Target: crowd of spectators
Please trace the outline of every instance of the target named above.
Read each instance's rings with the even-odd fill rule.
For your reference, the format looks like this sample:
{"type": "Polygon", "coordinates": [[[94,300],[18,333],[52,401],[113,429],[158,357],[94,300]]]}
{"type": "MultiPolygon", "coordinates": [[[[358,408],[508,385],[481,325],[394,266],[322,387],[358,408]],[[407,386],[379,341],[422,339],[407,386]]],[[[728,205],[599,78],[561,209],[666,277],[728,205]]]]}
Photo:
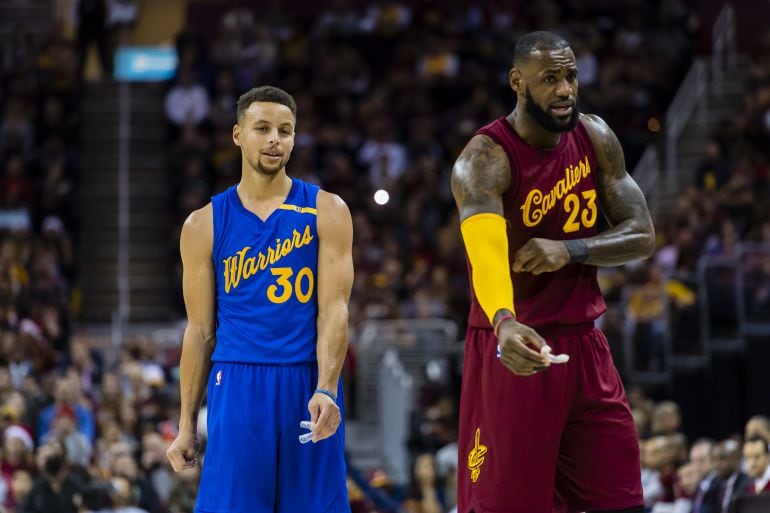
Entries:
{"type": "Polygon", "coordinates": [[[3,40],[0,56],[0,513],[147,512],[151,513],[191,511],[197,484],[197,472],[172,476],[165,460],[165,449],[177,430],[178,396],[163,387],[172,380],[169,369],[154,362],[174,360],[156,357],[156,344],[141,337],[126,341],[120,352],[110,351],[101,341],[78,333],[74,326],[80,309],[80,295],[77,285],[76,245],[79,226],[76,199],[82,151],[80,140],[83,87],[82,45],[54,30],[45,35],[29,33],[20,24],[10,38],[3,40]]]}
{"type": "MultiPolygon", "coordinates": [[[[468,305],[466,266],[449,180],[452,163],[475,129],[510,111],[514,100],[506,79],[516,37],[536,28],[556,30],[567,35],[578,58],[581,109],[603,116],[622,139],[630,167],[655,134],[649,130],[648,120],[661,116],[695,50],[699,23],[683,2],[662,2],[654,9],[632,1],[597,9],[584,2],[541,2],[528,8],[505,2],[482,5],[382,2],[359,6],[339,0],[313,18],[293,19],[267,9],[258,14],[247,8],[233,8],[223,14],[214,41],[204,42],[192,19],[177,41],[180,66],[175,80],[169,84],[165,105],[171,142],[168,157],[168,173],[173,192],[174,242],[187,215],[240,178],[240,157],[231,135],[237,97],[257,84],[276,84],[293,94],[299,106],[296,143],[288,169],[290,175],[319,184],[342,197],[349,204],[354,219],[356,280],[351,301],[351,323],[355,331],[366,319],[409,318],[450,318],[463,328],[468,305]],[[388,192],[389,201],[382,206],[372,199],[377,189],[388,192]]],[[[181,270],[177,246],[171,247],[175,269],[171,275],[178,312],[183,313],[179,290],[181,270]]]]}
{"type": "Polygon", "coordinates": [[[624,312],[627,320],[636,323],[636,347],[646,351],[640,358],[640,367],[651,371],[665,367],[661,343],[664,333],[672,338],[675,353],[697,353],[700,335],[698,285],[698,264],[710,264],[705,277],[709,293],[706,308],[712,337],[733,338],[740,332],[738,294],[742,294],[746,322],[766,322],[770,317],[770,145],[770,31],[760,38],[752,56],[740,105],[716,124],[704,148],[702,158],[692,172],[692,186],[681,192],[669,212],[660,219],[657,227],[658,249],[653,257],[645,263],[623,269],[600,270],[604,292],[617,301],[617,308],[606,317],[614,331],[621,332],[624,312]],[[741,281],[744,290],[735,290],[741,281]]]}
{"type": "Polygon", "coordinates": [[[630,398],[635,422],[640,439],[643,492],[646,510],[651,513],[729,513],[735,511],[736,503],[741,497],[758,495],[770,491],[770,417],[754,416],[747,422],[743,433],[718,441],[706,437],[689,442],[681,432],[679,406],[669,401],[654,404],[641,394],[632,394],[630,398]]]}

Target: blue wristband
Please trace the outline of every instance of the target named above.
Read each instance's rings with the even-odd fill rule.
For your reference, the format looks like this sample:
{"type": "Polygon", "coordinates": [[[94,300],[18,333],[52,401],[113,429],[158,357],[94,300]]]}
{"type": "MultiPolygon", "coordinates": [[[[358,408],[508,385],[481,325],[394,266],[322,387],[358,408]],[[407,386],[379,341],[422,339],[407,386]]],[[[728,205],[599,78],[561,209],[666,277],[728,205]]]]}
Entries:
{"type": "Polygon", "coordinates": [[[330,391],[322,388],[318,388],[314,391],[314,395],[317,394],[322,394],[327,396],[330,398],[336,403],[336,396],[330,391]]]}

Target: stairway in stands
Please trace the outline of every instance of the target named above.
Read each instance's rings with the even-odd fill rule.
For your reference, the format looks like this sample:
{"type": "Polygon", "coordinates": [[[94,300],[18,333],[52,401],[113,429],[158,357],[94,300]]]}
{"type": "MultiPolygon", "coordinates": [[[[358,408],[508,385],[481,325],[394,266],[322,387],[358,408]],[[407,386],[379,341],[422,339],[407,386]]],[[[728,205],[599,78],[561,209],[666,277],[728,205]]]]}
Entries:
{"type": "Polygon", "coordinates": [[[79,254],[79,282],[83,291],[83,320],[87,322],[110,322],[119,308],[119,251],[126,251],[128,259],[127,270],[130,312],[127,320],[134,322],[168,321],[170,309],[168,252],[169,248],[170,225],[165,167],[165,124],[163,112],[163,86],[159,84],[133,84],[127,86],[129,121],[123,128],[128,143],[127,155],[130,196],[128,239],[124,250],[119,247],[119,222],[120,104],[121,84],[112,82],[90,84],[85,87],[82,110],[83,114],[81,176],[78,205],[81,217],[81,228],[79,254]]]}
{"type": "Polygon", "coordinates": [[[17,27],[22,26],[35,40],[39,40],[50,31],[53,21],[53,0],[1,0],[0,5],[0,42],[5,47],[6,42],[11,40],[17,27]]]}
{"type": "Polygon", "coordinates": [[[694,183],[696,167],[703,157],[706,144],[709,138],[718,128],[720,121],[734,119],[736,112],[741,110],[745,83],[748,78],[749,56],[738,54],[736,58],[736,66],[727,68],[723,76],[722,83],[722,90],[718,95],[712,85],[708,89],[706,106],[707,114],[705,120],[700,120],[697,115],[692,115],[685,125],[679,140],[676,158],[677,172],[675,177],[677,181],[669,188],[664,189],[662,200],[662,212],[669,212],[674,205],[680,193],[694,183]]]}

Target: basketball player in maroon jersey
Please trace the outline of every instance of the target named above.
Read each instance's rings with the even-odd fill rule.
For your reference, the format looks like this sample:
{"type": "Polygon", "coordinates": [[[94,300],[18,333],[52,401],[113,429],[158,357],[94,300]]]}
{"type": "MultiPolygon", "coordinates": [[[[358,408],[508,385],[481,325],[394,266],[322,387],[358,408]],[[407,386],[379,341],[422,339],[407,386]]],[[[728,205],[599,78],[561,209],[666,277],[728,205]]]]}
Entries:
{"type": "Polygon", "coordinates": [[[565,39],[547,32],[533,32],[518,40],[508,81],[519,99],[513,112],[479,129],[456,161],[452,175],[452,190],[459,209],[472,283],[472,301],[466,343],[460,418],[458,513],[643,512],[638,443],[630,409],[604,335],[593,324],[606,308],[596,280],[596,266],[615,266],[649,256],[654,248],[654,231],[644,196],[626,170],[623,152],[614,132],[597,116],[577,113],[578,72],[574,55],[565,39]],[[604,215],[610,228],[597,232],[598,216],[604,215]],[[567,363],[551,363],[556,353],[570,356],[567,363]]]}

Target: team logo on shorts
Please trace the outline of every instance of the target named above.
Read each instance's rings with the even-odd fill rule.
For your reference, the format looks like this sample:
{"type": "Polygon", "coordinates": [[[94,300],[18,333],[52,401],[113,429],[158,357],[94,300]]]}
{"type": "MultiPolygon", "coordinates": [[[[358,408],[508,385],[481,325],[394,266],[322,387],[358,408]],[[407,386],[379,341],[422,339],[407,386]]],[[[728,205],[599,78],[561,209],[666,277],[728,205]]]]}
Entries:
{"type": "Polygon", "coordinates": [[[219,370],[216,374],[216,381],[215,386],[219,386],[221,385],[222,375],[223,374],[222,370],[219,370]]]}
{"type": "Polygon", "coordinates": [[[477,481],[480,475],[481,467],[484,461],[488,448],[480,443],[480,428],[477,428],[475,435],[475,440],[473,449],[468,453],[468,467],[471,472],[471,479],[474,484],[477,481]]]}

